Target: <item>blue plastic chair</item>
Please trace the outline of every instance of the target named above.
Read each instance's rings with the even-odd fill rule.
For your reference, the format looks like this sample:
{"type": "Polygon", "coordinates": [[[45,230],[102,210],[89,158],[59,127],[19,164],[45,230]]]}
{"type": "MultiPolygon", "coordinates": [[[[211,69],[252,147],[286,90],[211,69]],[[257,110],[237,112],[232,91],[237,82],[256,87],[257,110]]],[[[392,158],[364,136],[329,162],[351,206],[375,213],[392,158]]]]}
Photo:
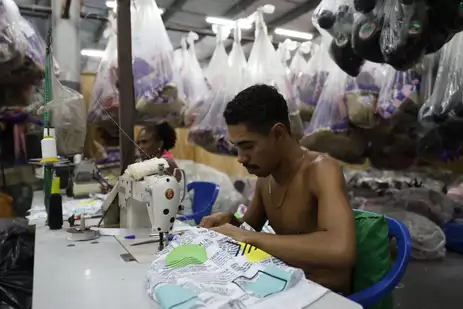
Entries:
{"type": "Polygon", "coordinates": [[[384,278],[369,288],[348,296],[349,299],[361,305],[365,308],[368,308],[376,304],[387,296],[390,295],[396,286],[400,281],[404,275],[411,256],[412,246],[411,238],[407,227],[401,222],[392,218],[385,216],[387,220],[389,229],[389,234],[390,238],[395,238],[397,242],[397,257],[389,271],[384,278]]]}
{"type": "Polygon", "coordinates": [[[187,185],[187,192],[194,190],[194,195],[193,199],[192,208],[193,213],[184,215],[177,218],[178,220],[183,221],[194,219],[195,223],[198,224],[200,223],[202,218],[211,214],[214,203],[215,203],[219,193],[220,187],[219,185],[209,182],[196,181],[198,182],[193,182],[187,185]]]}

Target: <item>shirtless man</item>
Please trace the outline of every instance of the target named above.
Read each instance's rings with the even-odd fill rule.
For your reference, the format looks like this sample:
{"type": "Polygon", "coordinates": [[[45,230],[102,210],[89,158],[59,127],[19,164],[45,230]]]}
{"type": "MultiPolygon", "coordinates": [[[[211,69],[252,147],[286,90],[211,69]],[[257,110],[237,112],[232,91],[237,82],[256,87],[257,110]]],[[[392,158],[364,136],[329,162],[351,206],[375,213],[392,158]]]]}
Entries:
{"type": "Polygon", "coordinates": [[[285,100],[274,87],[263,85],[256,85],[243,90],[228,104],[224,113],[231,141],[236,145],[238,152],[238,161],[244,165],[250,173],[258,176],[255,193],[243,220],[257,231],[261,230],[267,218],[276,235],[248,231],[238,228],[243,222],[235,218],[232,213],[216,213],[202,219],[201,226],[214,229],[239,241],[251,244],[293,266],[304,270],[308,278],[334,291],[349,294],[351,289],[351,273],[356,260],[356,245],[354,215],[346,196],[345,182],[339,163],[328,156],[302,148],[291,135],[287,104],[285,100]]]}

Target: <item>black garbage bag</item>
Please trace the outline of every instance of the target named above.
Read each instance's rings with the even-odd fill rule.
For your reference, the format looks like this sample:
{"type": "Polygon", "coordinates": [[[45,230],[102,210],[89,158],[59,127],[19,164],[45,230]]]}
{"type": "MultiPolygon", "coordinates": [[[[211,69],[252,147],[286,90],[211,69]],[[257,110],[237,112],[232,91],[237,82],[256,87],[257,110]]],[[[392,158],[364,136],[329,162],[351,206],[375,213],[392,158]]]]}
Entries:
{"type": "Polygon", "coordinates": [[[26,220],[20,219],[0,219],[0,309],[32,309],[32,303],[33,277],[34,257],[34,234],[30,231],[26,220]]]}

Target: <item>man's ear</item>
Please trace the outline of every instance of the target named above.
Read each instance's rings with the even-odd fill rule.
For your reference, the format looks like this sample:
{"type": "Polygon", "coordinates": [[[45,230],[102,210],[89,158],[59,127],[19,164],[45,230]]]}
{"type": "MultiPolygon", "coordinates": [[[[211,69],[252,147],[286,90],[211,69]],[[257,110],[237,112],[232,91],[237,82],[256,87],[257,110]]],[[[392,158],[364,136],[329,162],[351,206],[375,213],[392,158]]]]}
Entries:
{"type": "Polygon", "coordinates": [[[286,130],[285,126],[281,123],[276,123],[276,124],[272,126],[271,130],[271,134],[273,134],[273,135],[277,140],[282,138],[285,134],[286,130]]]}

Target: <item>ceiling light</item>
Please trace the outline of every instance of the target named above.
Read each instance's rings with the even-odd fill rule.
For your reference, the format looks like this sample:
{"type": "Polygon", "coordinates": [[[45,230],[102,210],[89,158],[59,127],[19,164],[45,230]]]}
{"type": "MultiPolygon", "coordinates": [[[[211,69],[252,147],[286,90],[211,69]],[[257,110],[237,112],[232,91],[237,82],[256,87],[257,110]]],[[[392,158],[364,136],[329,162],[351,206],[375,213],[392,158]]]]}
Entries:
{"type": "Polygon", "coordinates": [[[100,58],[104,57],[105,53],[105,51],[103,50],[85,49],[84,49],[82,50],[81,51],[81,55],[84,56],[96,58],[100,58]]]}
{"type": "MultiPolygon", "coordinates": [[[[117,9],[117,1],[113,1],[115,0],[111,1],[106,1],[105,5],[109,8],[114,10],[115,12],[117,9]]],[[[161,16],[164,12],[164,9],[160,8],[159,9],[161,16]]]]}
{"type": "Polygon", "coordinates": [[[281,28],[276,28],[274,32],[275,32],[275,34],[284,36],[289,37],[306,40],[312,40],[313,36],[313,34],[308,32],[303,32],[292,30],[285,29],[281,28]]]}
{"type": "MultiPolygon", "coordinates": [[[[207,23],[212,24],[224,26],[232,28],[234,28],[235,24],[235,21],[233,20],[216,17],[211,17],[209,16],[205,19],[207,23]]],[[[245,29],[247,30],[252,28],[252,23],[245,19],[239,19],[238,21],[240,29],[245,29]]]]}

